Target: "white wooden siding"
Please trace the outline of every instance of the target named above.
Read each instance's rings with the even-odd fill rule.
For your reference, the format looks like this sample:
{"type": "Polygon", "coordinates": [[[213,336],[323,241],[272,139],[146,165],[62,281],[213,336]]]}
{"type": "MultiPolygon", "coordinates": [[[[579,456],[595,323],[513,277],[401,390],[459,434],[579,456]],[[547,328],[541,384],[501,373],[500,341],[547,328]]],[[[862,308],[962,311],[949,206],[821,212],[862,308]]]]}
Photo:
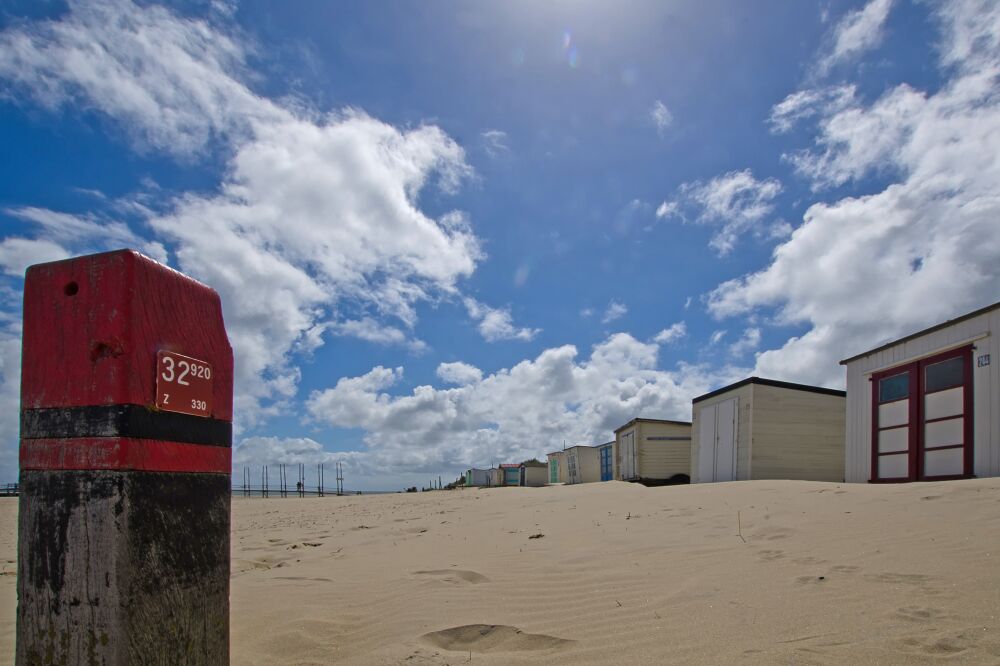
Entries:
{"type": "Polygon", "coordinates": [[[701,477],[698,462],[701,434],[713,406],[737,399],[736,479],[789,479],[841,481],[845,475],[843,469],[845,418],[845,397],[797,389],[771,386],[761,383],[750,383],[693,404],[692,448],[691,465],[692,482],[712,481],[701,477]]]}
{"type": "Polygon", "coordinates": [[[547,485],[549,472],[548,467],[527,466],[529,467],[525,467],[525,485],[531,487],[537,487],[547,485]]]}
{"type": "Polygon", "coordinates": [[[646,479],[668,479],[678,474],[690,474],[691,458],[690,440],[691,434],[691,426],[687,424],[660,423],[651,421],[639,421],[637,442],[639,457],[637,476],[646,479]],[[683,438],[681,439],[649,439],[653,437],[683,438]]]}
{"type": "Polygon", "coordinates": [[[786,479],[832,481],[844,481],[844,443],[846,403],[845,397],[801,390],[755,384],[753,393],[752,456],[751,471],[753,479],[786,479]]]}
{"type": "Polygon", "coordinates": [[[567,475],[566,482],[570,484],[600,482],[600,474],[599,451],[595,447],[577,446],[569,449],[565,452],[567,464],[567,475]]]}
{"type": "Polygon", "coordinates": [[[973,406],[973,467],[976,477],[1000,476],[1000,306],[979,315],[846,363],[847,385],[847,421],[845,463],[846,480],[852,482],[866,482],[870,480],[871,466],[871,373],[914,361],[970,343],[974,345],[972,364],[973,406]],[[978,358],[990,355],[990,365],[978,366],[978,358]]]}

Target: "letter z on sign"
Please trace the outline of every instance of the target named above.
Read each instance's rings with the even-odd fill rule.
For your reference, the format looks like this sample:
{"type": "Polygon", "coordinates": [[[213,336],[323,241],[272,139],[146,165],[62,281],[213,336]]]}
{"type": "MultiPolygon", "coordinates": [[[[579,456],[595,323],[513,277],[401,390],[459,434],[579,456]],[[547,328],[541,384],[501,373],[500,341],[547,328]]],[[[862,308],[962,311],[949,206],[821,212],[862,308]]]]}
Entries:
{"type": "Polygon", "coordinates": [[[156,405],[157,409],[205,417],[210,417],[212,406],[212,368],[208,363],[194,358],[161,349],[157,355],[156,405]]]}

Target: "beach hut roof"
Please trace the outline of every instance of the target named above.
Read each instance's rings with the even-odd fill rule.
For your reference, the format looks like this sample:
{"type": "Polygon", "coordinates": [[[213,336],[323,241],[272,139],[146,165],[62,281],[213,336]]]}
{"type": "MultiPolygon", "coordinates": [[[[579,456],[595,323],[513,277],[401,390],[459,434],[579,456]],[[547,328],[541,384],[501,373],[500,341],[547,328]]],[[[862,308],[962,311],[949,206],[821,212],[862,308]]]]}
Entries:
{"type": "Polygon", "coordinates": [[[882,351],[928,334],[948,327],[960,322],[976,317],[991,311],[1000,307],[1000,301],[985,307],[946,321],[898,339],[893,340],[875,348],[840,361],[840,365],[845,365],[860,358],[882,351]]]}
{"type": "Polygon", "coordinates": [[[832,389],[810,385],[775,380],[752,376],[743,380],[720,388],[700,396],[694,398],[691,403],[697,403],[738,388],[751,384],[755,384],[818,393],[843,397],[847,395],[845,391],[832,389]]]}
{"type": "Polygon", "coordinates": [[[615,429],[614,432],[616,433],[633,425],[640,422],[651,423],[660,423],[686,426],[690,426],[691,422],[687,421],[671,420],[644,418],[638,417],[631,420],[625,424],[615,429]]]}

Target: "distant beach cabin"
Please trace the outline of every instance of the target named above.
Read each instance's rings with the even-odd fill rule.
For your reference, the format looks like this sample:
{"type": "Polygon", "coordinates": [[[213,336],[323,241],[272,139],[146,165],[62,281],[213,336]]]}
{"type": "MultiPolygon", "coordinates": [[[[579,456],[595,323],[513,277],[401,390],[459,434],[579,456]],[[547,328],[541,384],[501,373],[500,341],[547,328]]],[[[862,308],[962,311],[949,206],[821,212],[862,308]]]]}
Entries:
{"type": "Polygon", "coordinates": [[[520,476],[519,485],[523,487],[538,487],[546,485],[548,478],[548,464],[541,462],[526,462],[521,464],[519,468],[520,476]]]}
{"type": "Polygon", "coordinates": [[[483,469],[471,468],[465,472],[465,487],[471,487],[484,486],[489,485],[489,470],[483,469]]]}
{"type": "Polygon", "coordinates": [[[618,480],[641,482],[650,485],[659,485],[669,483],[686,483],[690,480],[691,422],[641,418],[636,418],[615,430],[615,466],[618,480]]]}
{"type": "Polygon", "coordinates": [[[695,398],[693,402],[691,482],[712,482],[757,479],[786,479],[828,481],[844,481],[844,446],[846,395],[844,391],[755,377],[751,377],[695,398]]]}
{"type": "Polygon", "coordinates": [[[558,451],[547,454],[548,468],[548,483],[552,484],[565,483],[565,456],[564,451],[558,451]]]}
{"type": "Polygon", "coordinates": [[[566,471],[566,484],[572,484],[587,483],[600,481],[600,462],[597,448],[589,446],[578,445],[570,447],[565,450],[566,471]]]}
{"type": "Polygon", "coordinates": [[[614,456],[615,450],[614,448],[615,442],[612,441],[601,445],[597,447],[599,459],[600,473],[600,481],[609,481],[614,479],[614,456]]]}
{"type": "Polygon", "coordinates": [[[500,474],[501,481],[499,485],[508,486],[516,486],[520,485],[520,464],[501,464],[500,466],[501,476],[500,474]]]}
{"type": "Polygon", "coordinates": [[[1000,303],[996,303],[841,361],[846,366],[847,388],[846,480],[852,482],[891,482],[1000,476],[1000,303]]]}
{"type": "Polygon", "coordinates": [[[498,486],[502,485],[502,476],[500,468],[490,468],[487,472],[487,486],[498,486]]]}

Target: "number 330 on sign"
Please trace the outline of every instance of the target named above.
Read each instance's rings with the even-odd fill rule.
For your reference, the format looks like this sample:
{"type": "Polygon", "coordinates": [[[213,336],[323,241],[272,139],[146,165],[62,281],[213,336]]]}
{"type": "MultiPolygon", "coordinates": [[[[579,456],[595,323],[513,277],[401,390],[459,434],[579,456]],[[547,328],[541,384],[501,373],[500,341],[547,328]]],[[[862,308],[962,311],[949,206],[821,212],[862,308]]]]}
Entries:
{"type": "Polygon", "coordinates": [[[212,385],[212,367],[207,363],[197,359],[161,349],[157,355],[156,392],[156,405],[158,409],[205,417],[211,416],[212,385]]]}

